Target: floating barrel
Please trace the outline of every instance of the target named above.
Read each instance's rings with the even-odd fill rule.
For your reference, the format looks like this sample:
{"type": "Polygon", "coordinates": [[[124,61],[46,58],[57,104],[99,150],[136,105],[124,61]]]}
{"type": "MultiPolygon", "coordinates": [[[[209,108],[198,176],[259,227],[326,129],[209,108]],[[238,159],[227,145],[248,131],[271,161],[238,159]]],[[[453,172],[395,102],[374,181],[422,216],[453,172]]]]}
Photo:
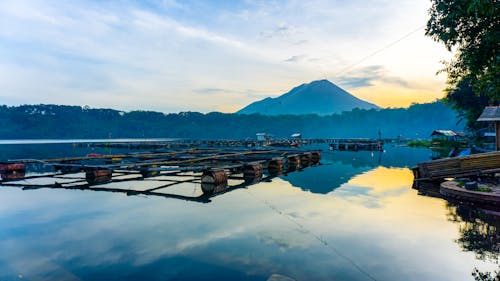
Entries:
{"type": "Polygon", "coordinates": [[[105,183],[110,182],[112,179],[112,170],[104,169],[96,169],[94,170],[87,170],[86,173],[86,180],[90,186],[91,185],[105,183]]]}
{"type": "Polygon", "coordinates": [[[312,156],[311,152],[307,152],[300,155],[300,161],[301,165],[305,167],[310,165],[311,163],[312,156]]]}
{"type": "Polygon", "coordinates": [[[227,188],[227,184],[228,176],[224,170],[212,170],[208,169],[210,170],[206,170],[202,173],[201,180],[201,187],[204,194],[212,194],[216,193],[221,192],[227,188]]]}
{"type": "Polygon", "coordinates": [[[243,166],[243,177],[246,183],[253,183],[258,182],[262,179],[263,171],[262,165],[259,163],[249,163],[243,166]]]}
{"type": "Polygon", "coordinates": [[[142,167],[140,170],[141,175],[145,178],[150,177],[154,177],[159,175],[160,173],[160,171],[154,170],[155,167],[156,169],[158,165],[152,165],[148,167],[142,167]],[[151,169],[152,168],[154,169],[151,169]]]}
{"type": "Polygon", "coordinates": [[[311,153],[311,161],[313,164],[317,164],[319,163],[321,159],[321,155],[319,151],[315,151],[311,153]]]}
{"type": "Polygon", "coordinates": [[[284,168],[284,162],[283,158],[274,158],[269,162],[268,166],[268,170],[271,175],[277,175],[282,173],[284,168]]]}
{"type": "Polygon", "coordinates": [[[297,155],[287,156],[288,168],[289,169],[287,170],[292,171],[296,170],[300,168],[300,157],[297,155]]]}
{"type": "Polygon", "coordinates": [[[9,180],[20,179],[24,178],[26,172],[26,168],[25,164],[19,163],[12,163],[8,164],[6,163],[4,164],[0,164],[0,172],[2,180],[9,180]]]}

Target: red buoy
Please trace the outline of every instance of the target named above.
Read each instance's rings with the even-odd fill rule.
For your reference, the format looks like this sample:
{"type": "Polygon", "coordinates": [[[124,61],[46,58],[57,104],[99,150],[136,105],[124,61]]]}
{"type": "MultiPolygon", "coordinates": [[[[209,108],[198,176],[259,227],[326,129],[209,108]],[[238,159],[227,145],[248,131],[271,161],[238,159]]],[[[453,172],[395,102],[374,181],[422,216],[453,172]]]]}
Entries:
{"type": "Polygon", "coordinates": [[[91,185],[105,183],[110,182],[112,179],[112,170],[104,169],[96,169],[94,170],[87,170],[86,173],[86,180],[90,186],[91,185]]]}
{"type": "Polygon", "coordinates": [[[25,177],[26,169],[26,168],[25,164],[21,163],[2,163],[4,164],[0,164],[0,173],[2,180],[8,180],[21,179],[25,177]]]}

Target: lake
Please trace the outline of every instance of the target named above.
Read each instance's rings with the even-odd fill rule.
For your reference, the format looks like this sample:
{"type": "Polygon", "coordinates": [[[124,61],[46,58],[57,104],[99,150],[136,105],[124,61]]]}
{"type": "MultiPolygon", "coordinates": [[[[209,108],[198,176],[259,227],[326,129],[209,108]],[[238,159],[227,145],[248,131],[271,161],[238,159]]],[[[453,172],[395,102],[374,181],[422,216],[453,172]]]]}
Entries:
{"type": "MultiPolygon", "coordinates": [[[[409,168],[419,162],[430,160],[430,150],[388,146],[384,152],[353,152],[323,151],[320,165],[216,196],[208,203],[193,202],[156,196],[130,196],[120,193],[55,189],[22,190],[16,187],[0,186],[0,280],[286,280],[471,280],[474,268],[484,271],[498,270],[500,247],[500,218],[497,213],[449,203],[443,199],[420,195],[412,188],[413,176],[409,168]]],[[[82,156],[88,153],[120,153],[124,151],[76,146],[70,143],[32,144],[0,144],[0,159],[82,156]]],[[[187,194],[199,193],[200,183],[184,183],[176,188],[187,194]]],[[[123,182],[123,189],[148,184],[144,182],[123,182]]]]}

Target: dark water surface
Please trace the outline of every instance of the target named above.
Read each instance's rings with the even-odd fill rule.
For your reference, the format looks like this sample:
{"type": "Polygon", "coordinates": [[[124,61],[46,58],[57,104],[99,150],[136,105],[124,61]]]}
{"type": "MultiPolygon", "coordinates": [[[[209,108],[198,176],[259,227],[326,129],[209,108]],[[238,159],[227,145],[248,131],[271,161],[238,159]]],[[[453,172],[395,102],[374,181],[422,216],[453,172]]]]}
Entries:
{"type": "MultiPolygon", "coordinates": [[[[422,196],[411,188],[413,177],[408,167],[429,159],[430,150],[399,147],[388,147],[386,152],[323,152],[321,165],[217,196],[209,204],[151,196],[128,196],[119,193],[50,189],[24,190],[14,187],[0,186],[0,280],[267,280],[275,273],[298,280],[473,280],[471,273],[475,267],[482,271],[498,270],[500,221],[498,217],[482,210],[453,205],[442,199],[422,196]]],[[[124,151],[84,148],[65,144],[32,144],[28,145],[0,145],[0,159],[77,156],[92,152],[101,153],[120,153],[124,151]]],[[[186,194],[199,194],[200,184],[186,183],[176,188],[186,194]]],[[[145,185],[146,182],[128,182],[121,185],[145,185]]]]}

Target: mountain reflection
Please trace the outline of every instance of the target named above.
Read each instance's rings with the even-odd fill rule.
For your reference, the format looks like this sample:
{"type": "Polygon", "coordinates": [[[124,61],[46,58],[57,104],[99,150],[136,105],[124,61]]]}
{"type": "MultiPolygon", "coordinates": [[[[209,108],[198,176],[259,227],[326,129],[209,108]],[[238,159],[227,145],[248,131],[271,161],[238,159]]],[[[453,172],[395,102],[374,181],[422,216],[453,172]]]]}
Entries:
{"type": "MultiPolygon", "coordinates": [[[[406,147],[397,147],[389,146],[386,151],[381,152],[363,151],[353,152],[323,151],[321,161],[322,165],[312,168],[282,176],[281,178],[302,189],[321,194],[326,194],[346,183],[356,176],[367,172],[377,167],[396,168],[406,168],[411,167],[420,162],[426,161],[430,159],[430,151],[423,149],[414,149],[406,147]]],[[[395,175],[389,172],[378,178],[368,180],[371,184],[383,181],[389,181],[398,182],[397,179],[392,179],[395,175]]]]}

